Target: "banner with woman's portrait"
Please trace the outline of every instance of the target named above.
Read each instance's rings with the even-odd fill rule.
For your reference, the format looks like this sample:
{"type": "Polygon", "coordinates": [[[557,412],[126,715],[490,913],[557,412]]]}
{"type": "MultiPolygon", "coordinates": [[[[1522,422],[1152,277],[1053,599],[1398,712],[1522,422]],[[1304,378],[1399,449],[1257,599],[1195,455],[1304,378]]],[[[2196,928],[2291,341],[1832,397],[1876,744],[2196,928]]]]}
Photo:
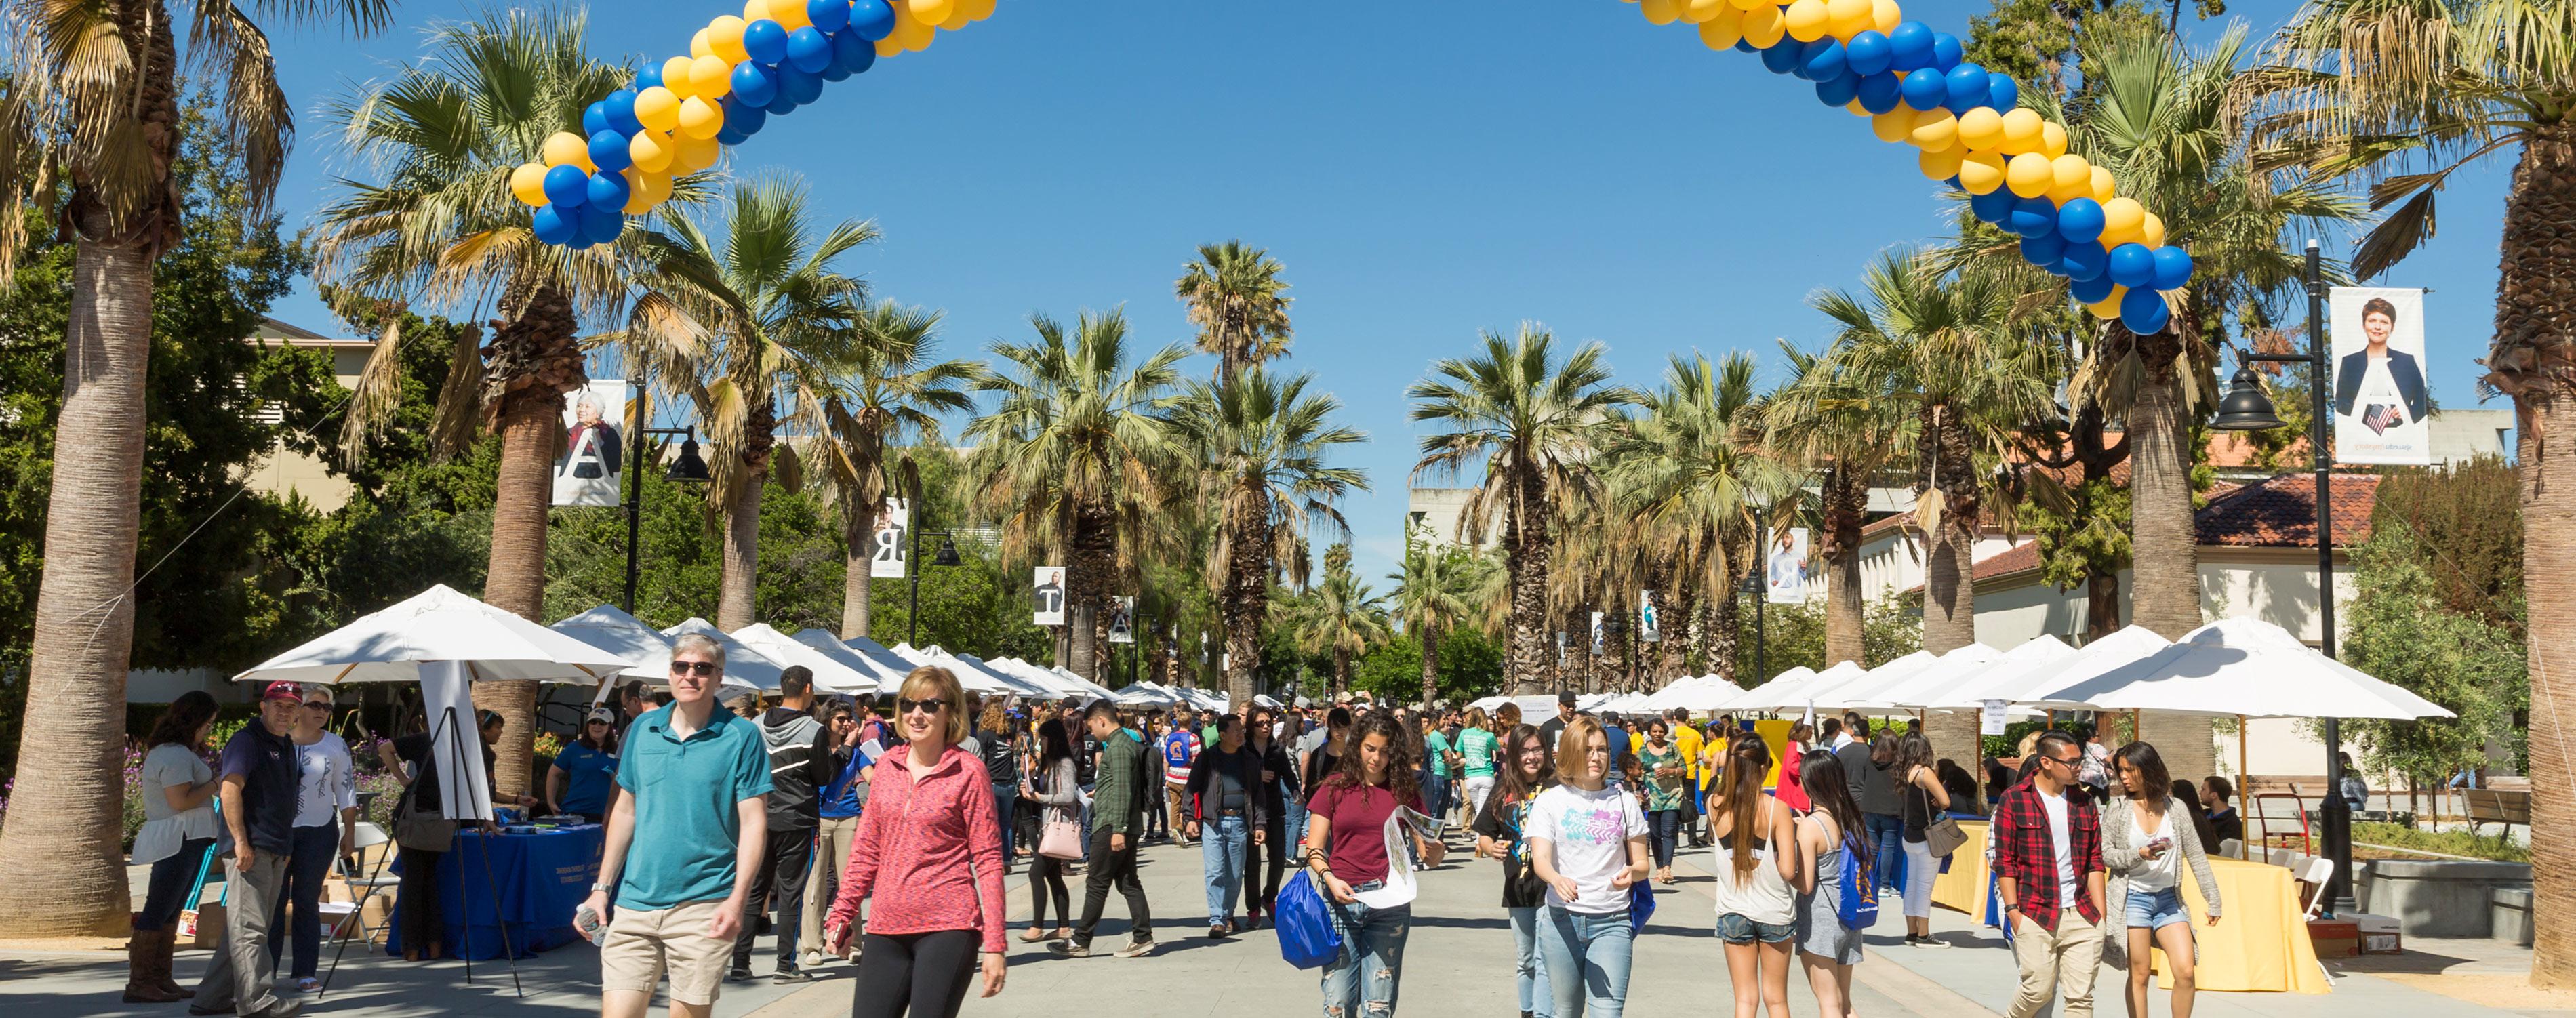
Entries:
{"type": "Polygon", "coordinates": [[[2404,288],[2335,287],[2330,294],[2331,361],[2335,365],[2333,399],[2336,460],[2343,463],[2425,465],[2432,463],[2428,418],[2431,410],[2428,392],[2421,289],[2404,288]]]}
{"type": "Polygon", "coordinates": [[[595,380],[570,393],[564,417],[564,444],[558,449],[553,474],[552,505],[612,507],[620,505],[625,455],[621,432],[628,394],[628,382],[621,380],[595,380]]]}

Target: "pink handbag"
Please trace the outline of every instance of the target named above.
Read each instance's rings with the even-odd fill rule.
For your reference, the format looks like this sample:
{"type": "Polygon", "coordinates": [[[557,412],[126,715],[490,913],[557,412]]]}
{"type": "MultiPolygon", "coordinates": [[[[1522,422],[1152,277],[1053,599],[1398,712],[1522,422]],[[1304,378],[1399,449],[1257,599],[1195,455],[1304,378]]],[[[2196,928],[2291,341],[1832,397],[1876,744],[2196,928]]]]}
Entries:
{"type": "Polygon", "coordinates": [[[1085,854],[1078,822],[1069,820],[1048,820],[1043,825],[1038,847],[1038,854],[1047,858],[1070,861],[1083,859],[1085,854]]]}

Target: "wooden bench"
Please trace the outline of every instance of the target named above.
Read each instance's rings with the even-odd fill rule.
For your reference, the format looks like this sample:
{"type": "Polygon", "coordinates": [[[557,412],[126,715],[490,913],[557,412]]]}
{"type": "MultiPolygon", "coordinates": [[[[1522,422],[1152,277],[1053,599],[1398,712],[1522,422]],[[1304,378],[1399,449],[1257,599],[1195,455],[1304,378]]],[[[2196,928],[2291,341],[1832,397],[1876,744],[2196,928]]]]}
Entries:
{"type": "Polygon", "coordinates": [[[2530,823],[2530,791],[2487,789],[2459,789],[2471,831],[2475,835],[2480,824],[2492,822],[2504,825],[2504,834],[2509,834],[2511,826],[2518,824],[2528,827],[2530,823]]]}

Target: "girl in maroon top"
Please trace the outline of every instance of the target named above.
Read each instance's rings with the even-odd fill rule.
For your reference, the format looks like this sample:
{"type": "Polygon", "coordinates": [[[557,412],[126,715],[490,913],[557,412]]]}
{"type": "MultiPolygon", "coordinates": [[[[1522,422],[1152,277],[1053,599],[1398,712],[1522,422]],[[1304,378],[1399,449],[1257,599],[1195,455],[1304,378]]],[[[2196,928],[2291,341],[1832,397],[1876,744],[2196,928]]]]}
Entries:
{"type": "Polygon", "coordinates": [[[1001,992],[1005,979],[1004,868],[988,772],[979,758],[955,746],[969,731],[962,689],[949,670],[925,666],[910,673],[898,693],[896,726],[907,744],[900,757],[880,762],[825,931],[828,947],[845,956],[861,901],[872,898],[854,990],[853,1018],[893,1018],[901,1015],[954,1017],[962,1006],[970,977],[980,964],[985,998],[1001,992]]]}
{"type": "MultiPolygon", "coordinates": [[[[1309,823],[1305,851],[1311,878],[1345,917],[1343,953],[1326,967],[1321,981],[1326,1012],[1343,1015],[1395,1013],[1402,955],[1411,917],[1410,902],[1376,907],[1358,902],[1359,895],[1382,888],[1394,866],[1409,866],[1409,860],[1389,857],[1384,824],[1401,809],[1419,813],[1423,805],[1416,783],[1415,747],[1420,744],[1391,712],[1370,711],[1349,730],[1345,749],[1332,773],[1324,778],[1308,803],[1309,823]]],[[[1436,839],[1425,839],[1409,822],[1404,829],[1426,866],[1439,866],[1445,846],[1436,839]]]]}

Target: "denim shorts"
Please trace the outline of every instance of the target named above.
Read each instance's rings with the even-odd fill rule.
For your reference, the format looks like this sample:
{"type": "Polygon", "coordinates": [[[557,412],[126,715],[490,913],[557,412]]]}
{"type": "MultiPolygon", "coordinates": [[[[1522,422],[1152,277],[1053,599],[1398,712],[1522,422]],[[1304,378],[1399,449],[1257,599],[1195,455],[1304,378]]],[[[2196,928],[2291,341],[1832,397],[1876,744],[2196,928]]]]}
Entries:
{"type": "Polygon", "coordinates": [[[1716,918],[1716,934],[1726,943],[1739,945],[1784,943],[1792,939],[1795,932],[1795,925],[1757,922],[1737,913],[1723,913],[1716,918]]]}
{"type": "Polygon", "coordinates": [[[2159,891],[2129,890],[2125,907],[2125,926],[2132,928],[2160,929],[2168,925],[2189,923],[2190,917],[2175,887],[2159,891]]]}

